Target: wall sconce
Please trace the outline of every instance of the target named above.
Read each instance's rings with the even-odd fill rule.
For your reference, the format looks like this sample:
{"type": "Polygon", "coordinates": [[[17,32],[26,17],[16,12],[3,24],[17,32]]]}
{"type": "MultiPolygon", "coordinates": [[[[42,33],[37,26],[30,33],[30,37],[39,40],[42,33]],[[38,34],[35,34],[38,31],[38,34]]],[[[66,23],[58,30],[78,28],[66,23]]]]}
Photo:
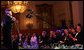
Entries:
{"type": "Polygon", "coordinates": [[[32,29],[33,25],[33,21],[28,20],[26,23],[27,28],[32,29]]]}

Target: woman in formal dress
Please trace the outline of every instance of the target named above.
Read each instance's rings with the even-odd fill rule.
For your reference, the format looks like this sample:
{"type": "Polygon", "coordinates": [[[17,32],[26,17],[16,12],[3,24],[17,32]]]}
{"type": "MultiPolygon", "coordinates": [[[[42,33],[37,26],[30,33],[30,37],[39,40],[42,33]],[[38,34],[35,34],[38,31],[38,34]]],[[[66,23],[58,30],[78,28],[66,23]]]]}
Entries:
{"type": "Polygon", "coordinates": [[[32,50],[33,49],[37,49],[38,47],[37,39],[36,34],[37,33],[33,33],[30,41],[31,45],[32,50]]]}

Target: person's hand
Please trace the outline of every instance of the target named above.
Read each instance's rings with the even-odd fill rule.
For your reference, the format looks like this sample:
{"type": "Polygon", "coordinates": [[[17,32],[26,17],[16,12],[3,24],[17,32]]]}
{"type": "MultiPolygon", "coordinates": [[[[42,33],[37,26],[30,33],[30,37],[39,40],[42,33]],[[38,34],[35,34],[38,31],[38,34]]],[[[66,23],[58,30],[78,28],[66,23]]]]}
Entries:
{"type": "Polygon", "coordinates": [[[65,42],[61,41],[59,42],[62,44],[65,42]]]}
{"type": "Polygon", "coordinates": [[[21,43],[18,43],[18,45],[21,45],[21,43]]]}
{"type": "Polygon", "coordinates": [[[75,41],[77,41],[77,39],[75,38],[72,39],[75,41]]]}
{"type": "Polygon", "coordinates": [[[38,42],[40,43],[44,42],[42,41],[38,42]]]}
{"type": "Polygon", "coordinates": [[[16,18],[14,17],[11,18],[13,19],[11,20],[16,21],[16,18]]]}
{"type": "Polygon", "coordinates": [[[22,35],[20,32],[19,36],[21,37],[22,35]]]}

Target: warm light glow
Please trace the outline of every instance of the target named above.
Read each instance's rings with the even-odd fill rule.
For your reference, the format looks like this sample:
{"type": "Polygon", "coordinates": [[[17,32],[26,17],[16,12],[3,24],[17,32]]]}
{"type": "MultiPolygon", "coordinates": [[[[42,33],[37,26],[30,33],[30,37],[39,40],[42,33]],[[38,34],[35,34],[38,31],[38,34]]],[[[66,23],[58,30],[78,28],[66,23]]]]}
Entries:
{"type": "Polygon", "coordinates": [[[27,4],[28,6],[28,1],[8,1],[8,4],[13,12],[16,13],[23,13],[26,9],[27,4]]]}
{"type": "Polygon", "coordinates": [[[21,9],[21,5],[16,5],[16,9],[18,10],[21,9]]]}
{"type": "Polygon", "coordinates": [[[22,13],[26,10],[26,6],[16,5],[17,6],[12,6],[11,9],[14,13],[18,13],[16,12],[22,13]]]}
{"type": "Polygon", "coordinates": [[[32,20],[28,20],[27,22],[26,20],[26,24],[33,24],[33,21],[32,20]]]}
{"type": "Polygon", "coordinates": [[[12,3],[17,4],[22,4],[22,1],[15,1],[12,3]]]}

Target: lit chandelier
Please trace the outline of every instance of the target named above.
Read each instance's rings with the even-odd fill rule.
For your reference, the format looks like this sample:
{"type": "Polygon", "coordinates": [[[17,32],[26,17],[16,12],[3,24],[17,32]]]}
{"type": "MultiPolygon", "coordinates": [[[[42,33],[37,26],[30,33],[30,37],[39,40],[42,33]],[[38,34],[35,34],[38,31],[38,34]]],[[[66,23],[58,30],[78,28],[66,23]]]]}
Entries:
{"type": "Polygon", "coordinates": [[[8,1],[8,5],[11,10],[15,13],[22,13],[26,10],[28,5],[28,1],[8,1]]]}

